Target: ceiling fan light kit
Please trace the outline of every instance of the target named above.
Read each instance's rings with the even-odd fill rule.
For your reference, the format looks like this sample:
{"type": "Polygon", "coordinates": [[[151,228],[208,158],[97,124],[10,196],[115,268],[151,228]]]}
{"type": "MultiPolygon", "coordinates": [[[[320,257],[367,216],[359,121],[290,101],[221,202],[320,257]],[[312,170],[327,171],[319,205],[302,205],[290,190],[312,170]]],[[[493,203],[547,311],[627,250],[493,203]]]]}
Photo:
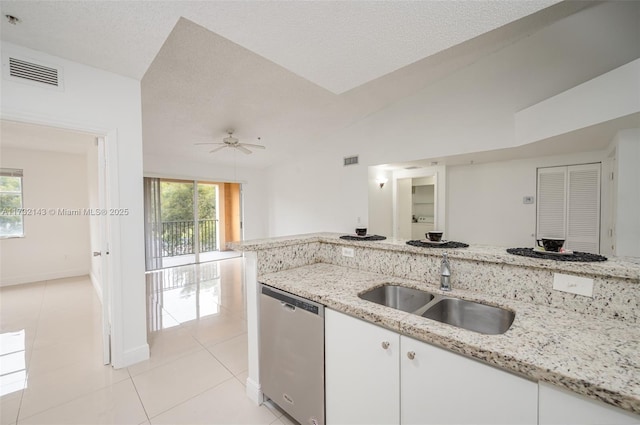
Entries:
{"type": "MultiPolygon", "coordinates": [[[[237,137],[233,137],[233,130],[228,130],[228,136],[224,138],[222,142],[217,142],[197,143],[194,145],[221,145],[208,152],[210,153],[214,153],[221,150],[225,148],[233,148],[238,150],[246,154],[250,154],[253,152],[247,148],[260,149],[266,149],[266,147],[262,145],[257,144],[245,143],[241,143],[237,137]]],[[[260,138],[257,139],[260,141],[260,138]]]]}

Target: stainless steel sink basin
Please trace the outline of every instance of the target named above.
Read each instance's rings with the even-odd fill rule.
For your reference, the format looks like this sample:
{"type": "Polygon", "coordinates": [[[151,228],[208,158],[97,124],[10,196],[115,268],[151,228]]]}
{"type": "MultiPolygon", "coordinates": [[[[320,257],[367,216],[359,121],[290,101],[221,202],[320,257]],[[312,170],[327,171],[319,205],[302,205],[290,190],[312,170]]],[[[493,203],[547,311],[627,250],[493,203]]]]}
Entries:
{"type": "Polygon", "coordinates": [[[434,299],[434,295],[424,291],[397,285],[387,284],[386,285],[374,288],[359,295],[360,298],[369,301],[396,309],[406,312],[414,312],[427,304],[434,299]]]}
{"type": "Polygon", "coordinates": [[[508,310],[476,302],[464,300],[448,296],[439,295],[420,290],[393,284],[386,284],[358,294],[360,298],[375,303],[444,323],[461,328],[485,334],[493,335],[505,333],[511,326],[515,318],[515,312],[508,310]]]}
{"type": "Polygon", "coordinates": [[[434,304],[425,311],[421,316],[431,319],[469,330],[485,334],[501,334],[507,331],[510,327],[515,317],[515,313],[512,311],[475,302],[452,298],[444,298],[434,304]]]}

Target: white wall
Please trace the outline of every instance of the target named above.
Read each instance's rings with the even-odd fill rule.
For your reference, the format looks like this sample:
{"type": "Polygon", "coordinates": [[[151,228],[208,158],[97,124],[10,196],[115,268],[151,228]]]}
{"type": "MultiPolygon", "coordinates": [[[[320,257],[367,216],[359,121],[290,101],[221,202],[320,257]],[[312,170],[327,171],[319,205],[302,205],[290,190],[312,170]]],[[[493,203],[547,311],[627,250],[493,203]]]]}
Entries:
{"type": "Polygon", "coordinates": [[[144,176],[222,182],[237,182],[242,184],[244,219],[243,226],[245,239],[258,239],[267,237],[267,219],[266,206],[267,202],[266,191],[266,180],[263,171],[259,170],[247,169],[224,166],[215,166],[206,163],[192,162],[174,158],[169,158],[156,155],[144,154],[144,176]]]}
{"type": "Polygon", "coordinates": [[[57,208],[74,210],[88,207],[87,174],[84,155],[60,153],[10,148],[0,148],[0,163],[2,167],[23,169],[23,208],[42,209],[49,211],[47,215],[24,216],[24,238],[0,239],[0,285],[4,286],[67,277],[85,275],[89,273],[89,222],[86,216],[74,216],[58,214],[57,208]]]}
{"type": "Polygon", "coordinates": [[[268,188],[269,236],[275,236],[325,231],[354,232],[359,217],[362,224],[367,222],[368,174],[367,166],[362,164],[370,161],[366,154],[360,154],[360,164],[343,167],[343,157],[350,156],[351,152],[344,150],[336,150],[329,152],[310,152],[305,157],[291,163],[270,167],[268,171],[268,188]]]}
{"type": "Polygon", "coordinates": [[[640,258],[640,129],[630,129],[621,131],[616,135],[615,142],[617,150],[616,156],[617,168],[615,187],[617,191],[616,196],[616,206],[615,253],[619,256],[640,258]]]}
{"type": "Polygon", "coordinates": [[[280,235],[316,231],[350,231],[356,217],[369,214],[366,193],[371,184],[366,166],[439,157],[516,146],[514,113],[640,57],[638,5],[631,2],[611,2],[591,7],[555,23],[460,70],[400,101],[317,143],[318,152],[310,152],[292,163],[275,165],[269,169],[270,235],[280,235]],[[360,166],[342,167],[342,157],[360,153],[360,166]]]}
{"type": "Polygon", "coordinates": [[[135,80],[83,65],[9,43],[3,41],[1,50],[52,65],[61,65],[64,69],[64,90],[60,91],[7,80],[2,80],[1,118],[87,131],[108,135],[107,141],[109,178],[109,194],[111,205],[116,208],[129,208],[129,215],[112,219],[110,230],[111,255],[112,345],[112,361],[115,367],[122,367],[148,358],[148,347],[146,339],[146,310],[144,270],[143,208],[142,185],[142,142],[140,82],[135,80]]]}
{"type": "Polygon", "coordinates": [[[640,58],[613,70],[537,104],[516,113],[515,120],[516,140],[519,145],[538,141],[636,113],[640,111],[640,58]],[[546,124],[541,127],[540,123],[546,124]]]}
{"type": "Polygon", "coordinates": [[[536,217],[536,204],[523,204],[523,196],[533,196],[536,203],[537,168],[598,162],[603,161],[607,154],[603,151],[562,156],[531,158],[529,159],[447,167],[447,233],[450,239],[472,244],[484,244],[509,247],[532,247],[535,243],[536,217]]]}

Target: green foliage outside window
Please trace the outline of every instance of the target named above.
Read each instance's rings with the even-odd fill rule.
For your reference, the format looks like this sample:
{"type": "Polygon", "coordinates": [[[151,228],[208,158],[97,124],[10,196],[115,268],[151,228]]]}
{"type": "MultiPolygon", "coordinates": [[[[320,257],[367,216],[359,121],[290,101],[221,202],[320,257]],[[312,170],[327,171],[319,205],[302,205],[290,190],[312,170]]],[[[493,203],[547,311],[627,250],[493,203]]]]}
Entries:
{"type": "Polygon", "coordinates": [[[23,215],[21,211],[23,206],[22,201],[22,177],[8,176],[0,176],[0,237],[19,237],[24,235],[23,226],[23,215]]]}
{"type": "MultiPolygon", "coordinates": [[[[160,185],[161,203],[161,218],[163,225],[162,237],[165,256],[179,255],[193,253],[194,239],[194,184],[190,182],[183,182],[161,181],[160,185]]],[[[212,184],[205,184],[201,183],[197,185],[199,231],[200,252],[212,251],[216,249],[216,198],[217,186],[212,184]]]]}

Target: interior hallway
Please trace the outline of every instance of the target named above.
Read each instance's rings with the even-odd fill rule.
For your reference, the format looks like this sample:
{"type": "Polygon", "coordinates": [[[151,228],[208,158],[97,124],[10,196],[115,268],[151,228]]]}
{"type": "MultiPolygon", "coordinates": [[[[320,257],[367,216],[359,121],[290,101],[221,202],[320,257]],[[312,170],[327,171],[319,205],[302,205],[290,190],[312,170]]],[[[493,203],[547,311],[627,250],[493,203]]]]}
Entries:
{"type": "Polygon", "coordinates": [[[291,424],[290,420],[272,406],[254,406],[245,395],[245,382],[247,375],[247,355],[245,301],[242,277],[242,257],[214,262],[165,269],[147,274],[149,340],[151,355],[149,360],[118,371],[102,364],[101,305],[88,277],[62,279],[0,288],[1,323],[0,358],[1,424],[291,424]]]}

